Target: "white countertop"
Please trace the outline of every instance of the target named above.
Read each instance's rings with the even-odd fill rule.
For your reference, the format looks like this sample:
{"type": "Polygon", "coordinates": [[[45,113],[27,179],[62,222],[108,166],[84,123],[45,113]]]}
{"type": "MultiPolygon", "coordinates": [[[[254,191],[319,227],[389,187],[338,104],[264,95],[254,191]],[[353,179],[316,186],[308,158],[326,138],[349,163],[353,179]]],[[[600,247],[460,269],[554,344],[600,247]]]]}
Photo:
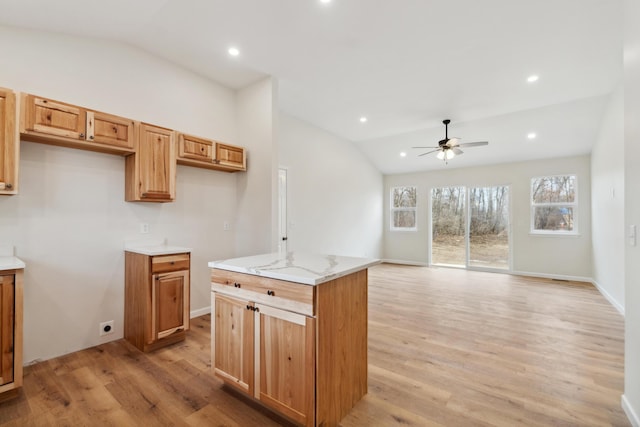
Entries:
{"type": "Polygon", "coordinates": [[[315,285],[335,279],[367,268],[381,262],[377,259],[324,255],[299,252],[291,252],[287,253],[273,253],[216,261],[209,262],[208,267],[248,274],[311,285],[315,285]]]}
{"type": "Polygon", "coordinates": [[[193,249],[183,247],[166,245],[155,245],[143,246],[145,245],[137,246],[138,245],[125,246],[125,251],[137,253],[150,256],[163,255],[178,253],[190,253],[193,249]]]}
{"type": "Polygon", "coordinates": [[[18,258],[13,256],[0,256],[0,271],[8,270],[23,269],[25,268],[25,263],[18,258]]]}

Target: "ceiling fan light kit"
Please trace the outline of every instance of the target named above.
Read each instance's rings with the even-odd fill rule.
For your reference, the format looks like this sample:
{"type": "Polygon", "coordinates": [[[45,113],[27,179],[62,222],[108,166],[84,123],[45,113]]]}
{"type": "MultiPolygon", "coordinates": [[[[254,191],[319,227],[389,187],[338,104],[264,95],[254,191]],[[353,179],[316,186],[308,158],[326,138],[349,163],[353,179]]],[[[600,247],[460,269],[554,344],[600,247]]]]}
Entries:
{"type": "Polygon", "coordinates": [[[440,160],[444,160],[445,164],[448,164],[448,160],[452,159],[457,155],[464,154],[460,147],[471,147],[488,145],[488,141],[482,141],[459,144],[460,138],[448,138],[448,125],[450,122],[449,118],[442,121],[445,126],[445,138],[439,141],[437,147],[414,147],[412,148],[431,149],[433,150],[417,155],[422,156],[435,152],[437,152],[436,157],[440,160]]]}

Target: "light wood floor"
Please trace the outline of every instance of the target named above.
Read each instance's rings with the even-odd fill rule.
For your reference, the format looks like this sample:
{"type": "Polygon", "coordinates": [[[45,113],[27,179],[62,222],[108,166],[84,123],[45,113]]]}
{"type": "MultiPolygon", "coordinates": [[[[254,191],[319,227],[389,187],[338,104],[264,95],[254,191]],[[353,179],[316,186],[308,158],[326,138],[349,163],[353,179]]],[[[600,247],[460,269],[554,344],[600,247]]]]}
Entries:
{"type": "MultiPolygon", "coordinates": [[[[341,426],[630,426],[619,404],[623,388],[623,319],[592,285],[459,270],[383,265],[370,269],[369,316],[369,392],[342,422],[341,426]]],[[[120,340],[26,367],[23,394],[15,400],[0,404],[0,426],[278,426],[286,422],[224,387],[209,374],[209,315],[193,319],[187,341],[146,355],[120,340]]]]}

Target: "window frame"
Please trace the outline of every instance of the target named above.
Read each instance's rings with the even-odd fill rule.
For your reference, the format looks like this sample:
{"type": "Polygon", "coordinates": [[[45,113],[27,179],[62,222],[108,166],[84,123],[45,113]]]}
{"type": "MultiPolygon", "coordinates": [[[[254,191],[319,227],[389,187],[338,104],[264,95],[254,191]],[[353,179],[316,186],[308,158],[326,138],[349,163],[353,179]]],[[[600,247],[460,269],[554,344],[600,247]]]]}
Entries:
{"type": "Polygon", "coordinates": [[[418,187],[415,185],[398,185],[396,186],[390,187],[389,198],[389,208],[390,206],[389,214],[390,212],[389,223],[390,231],[397,231],[416,232],[418,229],[418,203],[417,199],[418,195],[418,187]],[[415,207],[394,207],[394,190],[398,188],[413,188],[415,192],[416,198],[415,207]],[[414,212],[414,223],[413,227],[395,227],[394,222],[395,212],[414,212]]]}
{"type": "Polygon", "coordinates": [[[578,175],[574,173],[569,173],[565,174],[552,174],[532,177],[529,184],[530,196],[529,195],[530,207],[530,234],[534,235],[553,236],[575,236],[579,234],[579,213],[578,184],[578,175]],[[538,203],[534,202],[533,192],[534,190],[533,181],[544,178],[552,178],[555,177],[573,177],[574,183],[574,202],[558,202],[538,203]],[[538,207],[570,207],[573,211],[573,230],[539,230],[535,229],[535,209],[538,207]]]}

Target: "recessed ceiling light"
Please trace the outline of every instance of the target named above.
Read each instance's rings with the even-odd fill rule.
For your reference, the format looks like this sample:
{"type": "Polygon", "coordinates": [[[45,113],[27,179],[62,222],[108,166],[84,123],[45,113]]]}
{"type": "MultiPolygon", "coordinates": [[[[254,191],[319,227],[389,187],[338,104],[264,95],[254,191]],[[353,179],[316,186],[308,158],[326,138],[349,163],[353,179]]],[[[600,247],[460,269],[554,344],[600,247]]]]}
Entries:
{"type": "Polygon", "coordinates": [[[361,123],[364,123],[368,121],[367,117],[363,116],[361,117],[359,118],[361,119],[359,119],[361,123]]]}
{"type": "Polygon", "coordinates": [[[400,156],[402,157],[406,157],[407,155],[407,153],[405,152],[400,152],[400,156]]]}
{"type": "Polygon", "coordinates": [[[531,140],[531,139],[535,139],[537,135],[535,134],[537,133],[531,132],[527,134],[527,138],[531,140]]]}
{"type": "Polygon", "coordinates": [[[532,75],[527,78],[527,82],[531,83],[536,82],[539,78],[539,76],[537,75],[532,75]]]}
{"type": "Polygon", "coordinates": [[[231,47],[228,49],[228,53],[232,56],[238,56],[240,52],[239,51],[236,47],[231,47]]]}
{"type": "Polygon", "coordinates": [[[320,3],[327,4],[331,2],[331,0],[320,0],[320,3]]]}

